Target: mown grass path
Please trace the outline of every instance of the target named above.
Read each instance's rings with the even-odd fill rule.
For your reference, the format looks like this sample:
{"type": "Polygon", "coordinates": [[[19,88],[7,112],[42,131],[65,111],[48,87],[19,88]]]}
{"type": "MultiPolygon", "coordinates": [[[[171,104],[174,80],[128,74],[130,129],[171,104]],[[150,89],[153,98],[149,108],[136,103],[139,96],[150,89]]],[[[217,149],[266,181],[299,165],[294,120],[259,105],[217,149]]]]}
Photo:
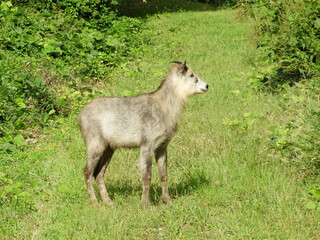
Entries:
{"type": "Polygon", "coordinates": [[[96,208],[89,205],[82,172],[85,162],[85,150],[74,115],[58,130],[50,132],[46,143],[39,144],[33,152],[40,157],[42,187],[46,197],[37,200],[38,211],[17,226],[19,239],[200,239],[316,239],[319,235],[319,214],[305,208],[305,188],[299,184],[294,169],[273,160],[268,148],[268,126],[281,116],[274,96],[255,93],[248,88],[246,80],[241,75],[251,70],[255,54],[249,43],[248,37],[253,24],[248,21],[237,21],[233,10],[223,10],[215,11],[209,8],[202,11],[189,11],[159,14],[149,18],[149,31],[153,31],[153,37],[145,51],[145,58],[134,62],[120,70],[103,89],[106,94],[119,95],[128,95],[151,91],[157,87],[168,68],[168,62],[172,60],[186,60],[198,75],[211,86],[208,93],[191,98],[181,119],[178,133],[169,147],[169,190],[173,198],[173,205],[166,206],[160,203],[161,190],[155,165],[153,171],[153,181],[151,194],[152,206],[146,209],[140,207],[141,186],[137,162],[138,151],[132,150],[121,150],[116,153],[107,172],[106,183],[111,196],[115,204],[114,208],[100,207],[96,208]]]}

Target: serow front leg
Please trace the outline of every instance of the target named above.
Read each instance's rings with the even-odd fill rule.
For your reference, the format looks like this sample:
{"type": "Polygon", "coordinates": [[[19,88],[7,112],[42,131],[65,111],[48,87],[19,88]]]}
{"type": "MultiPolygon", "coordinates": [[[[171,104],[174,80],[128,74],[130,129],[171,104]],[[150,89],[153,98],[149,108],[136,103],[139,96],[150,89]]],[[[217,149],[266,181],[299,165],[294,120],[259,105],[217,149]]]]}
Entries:
{"type": "Polygon", "coordinates": [[[157,150],[155,155],[158,167],[159,174],[162,186],[162,195],[163,201],[165,204],[170,203],[170,198],[168,190],[167,179],[167,148],[163,148],[157,150]]]}

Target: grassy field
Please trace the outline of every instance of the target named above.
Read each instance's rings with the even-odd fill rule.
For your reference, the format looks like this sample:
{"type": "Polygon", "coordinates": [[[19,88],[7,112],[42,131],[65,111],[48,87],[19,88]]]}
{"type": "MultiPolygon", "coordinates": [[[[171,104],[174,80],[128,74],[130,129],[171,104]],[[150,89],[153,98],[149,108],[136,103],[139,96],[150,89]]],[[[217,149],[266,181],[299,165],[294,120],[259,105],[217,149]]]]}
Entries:
{"type": "Polygon", "coordinates": [[[237,21],[234,10],[215,10],[206,5],[199,5],[196,11],[189,10],[178,12],[157,14],[148,18],[149,31],[152,31],[152,41],[145,48],[145,58],[128,64],[116,71],[107,83],[97,86],[103,95],[129,96],[155,90],[166,73],[171,60],[186,60],[195,73],[210,85],[208,93],[191,98],[180,121],[179,131],[169,146],[169,190],[173,199],[172,204],[167,206],[161,203],[161,189],[157,171],[154,164],[151,198],[152,206],[143,210],[140,205],[141,187],[136,150],[120,150],[116,152],[106,174],[106,184],[115,205],[112,209],[104,206],[96,207],[90,206],[83,178],[83,170],[85,163],[85,149],[76,121],[76,112],[63,121],[59,129],[47,129],[44,137],[30,151],[12,154],[6,161],[21,159],[30,164],[16,165],[16,172],[26,172],[24,181],[33,188],[36,210],[22,218],[10,214],[14,206],[3,206],[0,239],[187,239],[316,239],[320,236],[319,211],[308,210],[305,206],[307,192],[295,168],[282,163],[270,153],[268,126],[284,118],[277,103],[277,96],[253,92],[244,76],[255,64],[256,53],[250,45],[249,35],[254,23],[247,21],[237,21]]]}

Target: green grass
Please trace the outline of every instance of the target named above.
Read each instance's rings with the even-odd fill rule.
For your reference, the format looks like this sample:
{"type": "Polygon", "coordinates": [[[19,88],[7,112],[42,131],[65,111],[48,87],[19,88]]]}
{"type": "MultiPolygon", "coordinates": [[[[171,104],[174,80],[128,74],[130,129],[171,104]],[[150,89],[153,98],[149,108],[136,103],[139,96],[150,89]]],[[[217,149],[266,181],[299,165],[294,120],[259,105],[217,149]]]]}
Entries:
{"type": "Polygon", "coordinates": [[[15,211],[14,201],[10,204],[2,206],[1,227],[0,239],[316,239],[319,234],[319,211],[308,210],[305,205],[307,196],[306,189],[300,180],[295,168],[282,163],[270,153],[268,146],[269,139],[267,129],[269,125],[284,118],[278,105],[276,96],[252,92],[242,75],[252,70],[256,56],[248,38],[254,23],[247,21],[237,21],[233,10],[214,11],[207,5],[207,11],[187,11],[157,14],[148,18],[149,31],[153,34],[152,41],[145,48],[145,57],[123,66],[115,72],[108,83],[99,85],[99,90],[108,95],[132,95],[155,90],[165,75],[170,60],[186,60],[198,75],[210,85],[208,93],[191,98],[180,121],[179,130],[169,147],[169,190],[173,199],[172,205],[166,206],[161,203],[161,189],[155,165],[151,193],[152,206],[143,210],[140,205],[141,190],[137,150],[121,150],[116,152],[106,174],[106,184],[115,205],[112,209],[102,206],[96,208],[90,205],[83,177],[83,170],[85,163],[85,149],[76,123],[76,113],[64,120],[59,129],[47,129],[46,137],[25,153],[14,153],[8,158],[2,159],[14,166],[8,174],[14,182],[21,181],[32,189],[32,204],[18,196],[17,202],[25,201],[27,215],[22,213],[18,217],[9,213],[15,211]],[[36,210],[29,211],[28,206],[35,206],[36,210]],[[23,179],[14,179],[16,175],[23,176],[23,179]]]}

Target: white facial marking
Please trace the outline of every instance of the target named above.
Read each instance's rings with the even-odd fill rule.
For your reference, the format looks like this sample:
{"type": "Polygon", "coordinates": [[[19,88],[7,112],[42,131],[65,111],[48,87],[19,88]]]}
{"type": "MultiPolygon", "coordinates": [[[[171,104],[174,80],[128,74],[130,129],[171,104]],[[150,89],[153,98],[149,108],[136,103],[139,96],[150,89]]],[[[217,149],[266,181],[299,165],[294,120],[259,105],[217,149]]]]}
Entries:
{"type": "Polygon", "coordinates": [[[209,90],[208,89],[208,84],[200,79],[196,74],[194,74],[191,68],[189,68],[184,72],[177,72],[177,73],[173,79],[173,81],[174,87],[178,95],[179,95],[184,99],[185,99],[194,95],[204,93],[209,90]]]}
{"type": "Polygon", "coordinates": [[[192,95],[203,93],[207,91],[208,89],[208,84],[200,79],[198,76],[191,71],[189,73],[188,71],[185,77],[185,83],[187,86],[189,94],[189,95],[193,96],[192,95]]]}

